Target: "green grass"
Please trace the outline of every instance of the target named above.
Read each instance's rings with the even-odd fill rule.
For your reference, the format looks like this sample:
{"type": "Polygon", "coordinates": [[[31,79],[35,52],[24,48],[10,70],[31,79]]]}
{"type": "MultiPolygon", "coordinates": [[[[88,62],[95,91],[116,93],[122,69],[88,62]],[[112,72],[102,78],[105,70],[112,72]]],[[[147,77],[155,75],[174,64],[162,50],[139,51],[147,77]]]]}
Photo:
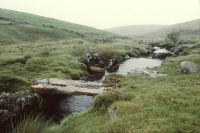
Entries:
{"type": "Polygon", "coordinates": [[[188,74],[184,75],[178,72],[177,67],[180,61],[185,60],[191,60],[199,64],[200,55],[190,55],[167,59],[161,67],[160,70],[169,74],[167,77],[153,78],[142,76],[130,76],[124,77],[123,76],[121,86],[115,89],[130,98],[126,100],[120,99],[108,100],[115,95],[108,96],[110,93],[103,96],[98,96],[94,99],[103,99],[100,97],[105,97],[105,100],[94,100],[94,107],[88,111],[83,113],[73,115],[63,120],[61,124],[56,126],[50,127],[45,130],[45,132],[55,132],[62,133],[66,132],[73,133],[141,133],[176,133],[178,132],[183,133],[187,132],[192,133],[196,133],[200,132],[200,112],[199,114],[200,106],[200,73],[192,74],[188,74]],[[105,103],[105,107],[109,107],[115,110],[117,118],[113,119],[110,119],[106,109],[103,110],[99,108],[96,108],[95,104],[104,105],[100,103],[105,103]],[[111,101],[113,102],[106,102],[111,101]]]}
{"type": "Polygon", "coordinates": [[[38,40],[51,40],[72,39],[77,39],[81,38],[85,40],[92,41],[100,41],[105,39],[112,40],[113,37],[117,38],[115,39],[120,39],[121,37],[117,35],[104,31],[99,30],[94,28],[84,26],[63,21],[44,17],[26,13],[9,10],[4,9],[0,9],[0,44],[9,44],[23,42],[34,42],[38,40]]]}
{"type": "MultiPolygon", "coordinates": [[[[82,63],[79,62],[79,60],[86,50],[90,50],[98,52],[102,55],[104,55],[108,49],[113,49],[112,54],[110,58],[116,57],[118,59],[123,59],[124,56],[129,53],[131,48],[133,53],[138,56],[139,55],[146,51],[145,50],[144,46],[130,42],[126,44],[122,41],[113,42],[104,44],[100,43],[97,44],[82,40],[83,42],[80,43],[81,39],[77,40],[72,39],[72,40],[48,41],[40,41],[25,43],[25,42],[6,45],[0,45],[0,73],[3,75],[18,77],[28,80],[30,83],[33,79],[42,78],[49,78],[56,77],[54,78],[73,79],[80,79],[81,76],[87,75],[87,71],[82,63]]],[[[14,88],[9,88],[12,89],[14,88]]]]}
{"type": "MultiPolygon", "coordinates": [[[[77,74],[78,70],[81,74],[83,72],[81,69],[81,63],[77,61],[80,58],[87,48],[88,44],[70,44],[66,45],[61,42],[55,42],[57,41],[53,42],[46,42],[28,43],[20,44],[16,45],[16,44],[0,46],[0,48],[4,50],[2,52],[1,50],[0,64],[4,66],[0,67],[0,71],[2,74],[15,75],[13,76],[17,75],[25,77],[29,79],[38,78],[44,76],[42,75],[46,75],[45,77],[53,76],[54,74],[57,75],[59,73],[60,77],[65,77],[65,75],[64,71],[68,72],[76,71],[77,74]],[[27,57],[29,57],[26,61],[22,62],[27,57]],[[76,52],[79,51],[81,52],[76,52]]],[[[117,55],[123,55],[127,52],[125,48],[122,52],[123,48],[121,47],[117,48],[117,45],[112,44],[108,46],[103,45],[99,44],[93,44],[95,45],[90,45],[91,47],[90,49],[101,53],[102,49],[113,49],[114,53],[120,53],[117,55]]],[[[129,47],[135,48],[134,47],[136,46],[127,45],[129,47]]],[[[124,47],[126,47],[126,46],[125,44],[124,47]]]]}
{"type": "Polygon", "coordinates": [[[175,75],[179,73],[180,71],[179,72],[180,68],[179,67],[181,62],[184,61],[191,61],[195,63],[200,64],[200,55],[198,54],[189,54],[191,55],[184,56],[180,56],[177,58],[168,58],[164,61],[162,65],[159,69],[160,72],[163,73],[167,73],[173,75],[175,75]]]}

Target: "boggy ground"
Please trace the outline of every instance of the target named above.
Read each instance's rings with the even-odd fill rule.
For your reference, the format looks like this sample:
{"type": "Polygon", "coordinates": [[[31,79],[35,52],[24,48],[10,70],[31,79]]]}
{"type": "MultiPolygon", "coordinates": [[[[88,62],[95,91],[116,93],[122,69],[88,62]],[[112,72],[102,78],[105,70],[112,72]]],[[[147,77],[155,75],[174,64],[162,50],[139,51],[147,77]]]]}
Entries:
{"type": "Polygon", "coordinates": [[[66,133],[64,132],[73,133],[143,133],[178,133],[196,133],[200,132],[200,112],[199,114],[200,106],[200,73],[184,74],[179,71],[179,66],[180,62],[188,60],[200,65],[199,44],[196,44],[195,48],[191,50],[190,54],[167,58],[158,70],[159,72],[169,74],[165,77],[152,78],[144,76],[127,76],[125,77],[117,76],[121,81],[112,92],[97,96],[94,100],[93,107],[87,111],[73,115],[64,119],[61,124],[49,127],[43,132],[50,133],[66,133]]]}

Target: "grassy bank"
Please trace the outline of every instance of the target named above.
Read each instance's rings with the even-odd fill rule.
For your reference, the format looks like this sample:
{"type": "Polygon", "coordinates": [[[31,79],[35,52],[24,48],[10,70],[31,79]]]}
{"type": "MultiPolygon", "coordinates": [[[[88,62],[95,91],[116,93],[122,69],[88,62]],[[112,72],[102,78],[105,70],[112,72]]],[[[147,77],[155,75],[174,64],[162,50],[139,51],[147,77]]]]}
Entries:
{"type": "Polygon", "coordinates": [[[120,92],[120,96],[116,96],[116,93],[108,95],[107,93],[102,96],[98,96],[95,98],[94,105],[98,105],[86,112],[73,115],[63,120],[60,125],[47,128],[45,132],[50,133],[58,132],[62,133],[66,132],[71,133],[134,133],[170,133],[196,133],[200,132],[200,112],[199,114],[200,106],[200,81],[200,73],[193,74],[189,74],[185,75],[178,72],[178,66],[180,61],[187,60],[192,60],[200,65],[200,54],[193,54],[191,55],[183,56],[172,58],[167,59],[159,69],[161,71],[170,75],[166,77],[154,78],[139,76],[131,76],[123,77],[122,80],[121,87],[116,88],[116,91],[120,92]],[[107,108],[105,109],[104,107],[109,107],[115,111],[115,117],[111,118],[109,117],[107,108]],[[118,98],[122,95],[129,98],[118,98]]]}

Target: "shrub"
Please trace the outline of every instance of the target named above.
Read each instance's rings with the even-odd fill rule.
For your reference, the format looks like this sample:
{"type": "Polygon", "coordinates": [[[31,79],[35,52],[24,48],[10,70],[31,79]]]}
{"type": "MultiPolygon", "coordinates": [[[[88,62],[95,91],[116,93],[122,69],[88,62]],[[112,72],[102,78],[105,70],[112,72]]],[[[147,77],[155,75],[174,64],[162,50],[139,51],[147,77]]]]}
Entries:
{"type": "Polygon", "coordinates": [[[96,96],[94,100],[94,108],[101,111],[106,111],[109,106],[113,103],[117,101],[121,101],[126,100],[124,101],[129,100],[131,100],[131,97],[130,96],[120,92],[116,91],[110,91],[112,92],[107,92],[101,95],[96,96]]]}
{"type": "Polygon", "coordinates": [[[180,40],[180,34],[177,32],[172,32],[168,34],[166,38],[166,41],[172,45],[176,45],[180,40]]]}

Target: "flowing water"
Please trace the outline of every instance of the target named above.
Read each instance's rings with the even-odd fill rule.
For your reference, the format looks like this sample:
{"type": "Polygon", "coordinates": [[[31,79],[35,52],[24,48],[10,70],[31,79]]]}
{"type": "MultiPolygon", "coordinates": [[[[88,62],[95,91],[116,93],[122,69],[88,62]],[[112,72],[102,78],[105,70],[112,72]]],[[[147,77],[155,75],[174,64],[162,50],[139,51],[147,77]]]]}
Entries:
{"type": "MultiPolygon", "coordinates": [[[[55,122],[59,122],[63,117],[69,115],[73,113],[78,112],[84,111],[91,107],[93,97],[91,96],[79,95],[81,96],[74,96],[57,98],[53,97],[48,98],[48,99],[45,105],[44,106],[44,113],[48,115],[48,117],[53,119],[55,122]]],[[[132,70],[140,68],[144,68],[148,67],[150,68],[157,67],[161,65],[162,61],[157,59],[139,58],[132,58],[127,60],[120,65],[118,70],[116,73],[118,74],[125,75],[132,70]]],[[[110,74],[106,72],[105,76],[109,75],[110,74]]],[[[105,78],[105,77],[100,81],[101,83],[105,78]]]]}
{"type": "Polygon", "coordinates": [[[70,97],[62,96],[56,96],[56,99],[55,96],[51,96],[45,97],[46,100],[44,101],[43,112],[47,117],[55,122],[60,122],[62,118],[73,113],[80,112],[84,111],[91,107],[92,103],[93,96],[79,95],[80,96],[73,95],[75,96],[68,96],[70,97]]]}
{"type": "Polygon", "coordinates": [[[123,75],[127,75],[128,73],[129,72],[135,69],[136,69],[140,68],[139,69],[148,67],[149,68],[159,67],[161,65],[162,61],[162,60],[157,59],[141,58],[133,58],[129,59],[122,63],[119,68],[117,72],[117,74],[123,75]]]}

